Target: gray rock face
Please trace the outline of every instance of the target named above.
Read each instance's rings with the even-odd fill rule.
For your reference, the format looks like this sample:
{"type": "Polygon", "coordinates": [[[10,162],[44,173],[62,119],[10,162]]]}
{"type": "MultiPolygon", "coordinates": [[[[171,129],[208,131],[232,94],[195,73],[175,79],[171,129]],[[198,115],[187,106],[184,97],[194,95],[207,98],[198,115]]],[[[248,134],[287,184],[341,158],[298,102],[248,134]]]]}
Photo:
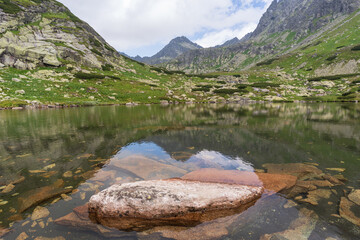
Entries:
{"type": "Polygon", "coordinates": [[[65,64],[80,66],[85,66],[99,68],[106,64],[110,64],[115,67],[124,63],[124,59],[98,34],[86,23],[82,21],[72,14],[67,8],[57,1],[44,0],[39,3],[34,3],[30,5],[26,5],[20,1],[14,1],[10,3],[19,7],[17,11],[12,12],[7,10],[3,11],[0,6],[0,63],[9,67],[15,67],[19,69],[33,69],[38,66],[47,66],[58,67],[65,64]]]}
{"type": "Polygon", "coordinates": [[[146,63],[152,65],[163,63],[171,60],[177,57],[182,54],[187,52],[191,50],[202,49],[202,47],[195,43],[194,43],[187,38],[185,37],[177,37],[169,42],[169,44],[165,46],[162,50],[153,56],[151,57],[145,57],[143,58],[139,56],[134,57],[133,59],[137,61],[146,63]]]}
{"type": "Polygon", "coordinates": [[[257,27],[250,37],[253,38],[262,34],[269,34],[282,32],[288,30],[296,32],[299,37],[304,35],[309,32],[312,32],[322,27],[327,24],[332,20],[342,15],[351,13],[357,10],[360,5],[358,0],[319,0],[315,1],[311,0],[274,0],[266,12],[262,17],[257,27]]]}
{"type": "Polygon", "coordinates": [[[233,185],[214,183],[207,183],[175,179],[171,180],[162,180],[144,181],[119,185],[114,185],[107,189],[91,197],[89,204],[89,208],[90,218],[94,221],[109,227],[117,228],[123,230],[145,230],[157,226],[193,226],[203,222],[240,212],[252,205],[263,193],[263,188],[238,185],[233,185]]]}

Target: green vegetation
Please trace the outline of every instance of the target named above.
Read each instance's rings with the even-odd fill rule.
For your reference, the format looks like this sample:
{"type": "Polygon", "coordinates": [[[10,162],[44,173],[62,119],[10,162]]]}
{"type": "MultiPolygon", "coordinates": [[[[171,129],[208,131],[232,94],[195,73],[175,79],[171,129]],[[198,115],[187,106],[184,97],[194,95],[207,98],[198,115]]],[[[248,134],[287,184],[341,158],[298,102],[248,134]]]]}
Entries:
{"type": "Polygon", "coordinates": [[[91,48],[91,52],[92,52],[101,57],[103,57],[103,54],[99,51],[93,48],[92,50],[91,48]]]}
{"type": "Polygon", "coordinates": [[[360,45],[358,45],[352,48],[350,49],[353,51],[360,51],[360,45]]]}
{"type": "Polygon", "coordinates": [[[339,80],[339,79],[352,77],[360,75],[360,72],[359,74],[355,73],[356,74],[343,74],[328,76],[323,76],[311,78],[308,79],[309,82],[312,82],[324,80],[339,80]]]}
{"type": "Polygon", "coordinates": [[[115,67],[110,64],[106,64],[102,66],[102,70],[105,71],[112,71],[110,70],[115,69],[113,68],[115,67]]]}
{"type": "Polygon", "coordinates": [[[238,90],[240,89],[218,89],[214,90],[214,93],[217,94],[233,94],[240,91],[238,90]]]}
{"type": "Polygon", "coordinates": [[[106,77],[103,75],[88,73],[79,72],[79,73],[74,74],[74,77],[81,79],[103,79],[106,77]]]}
{"type": "Polygon", "coordinates": [[[21,100],[3,100],[5,101],[0,101],[0,108],[4,108],[17,107],[22,107],[27,105],[29,104],[25,101],[21,100]]]}
{"type": "Polygon", "coordinates": [[[254,83],[250,86],[257,88],[261,88],[274,87],[280,87],[280,84],[272,83],[264,82],[260,82],[258,83],[254,83]]]}
{"type": "Polygon", "coordinates": [[[275,61],[279,59],[277,58],[273,58],[271,59],[257,63],[256,66],[260,66],[269,65],[273,63],[275,61]]]}
{"type": "Polygon", "coordinates": [[[210,88],[203,87],[201,88],[196,88],[192,89],[192,92],[200,91],[203,92],[209,92],[210,90],[210,88]]]}
{"type": "Polygon", "coordinates": [[[1,0],[0,3],[0,8],[6,13],[12,14],[16,14],[21,11],[22,11],[22,9],[11,1],[12,0],[1,0]]]}

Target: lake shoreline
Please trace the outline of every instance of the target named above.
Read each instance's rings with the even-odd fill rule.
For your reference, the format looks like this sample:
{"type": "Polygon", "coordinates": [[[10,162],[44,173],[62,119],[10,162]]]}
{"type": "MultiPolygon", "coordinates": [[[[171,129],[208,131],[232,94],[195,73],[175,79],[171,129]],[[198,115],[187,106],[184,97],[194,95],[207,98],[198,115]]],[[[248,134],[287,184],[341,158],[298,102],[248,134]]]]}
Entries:
{"type": "Polygon", "coordinates": [[[34,105],[30,105],[11,107],[0,107],[0,111],[3,110],[28,110],[33,109],[31,110],[38,109],[54,109],[77,108],[89,107],[104,106],[129,106],[127,107],[142,105],[164,105],[164,106],[168,105],[191,104],[236,104],[245,103],[249,104],[270,103],[351,103],[358,104],[358,101],[309,101],[301,100],[303,101],[298,100],[294,101],[275,101],[253,100],[244,100],[242,101],[232,101],[216,102],[212,101],[202,102],[171,102],[163,101],[159,103],[145,103],[131,102],[125,103],[103,104],[96,104],[92,105],[88,104],[80,105],[82,104],[48,104],[34,105]]]}

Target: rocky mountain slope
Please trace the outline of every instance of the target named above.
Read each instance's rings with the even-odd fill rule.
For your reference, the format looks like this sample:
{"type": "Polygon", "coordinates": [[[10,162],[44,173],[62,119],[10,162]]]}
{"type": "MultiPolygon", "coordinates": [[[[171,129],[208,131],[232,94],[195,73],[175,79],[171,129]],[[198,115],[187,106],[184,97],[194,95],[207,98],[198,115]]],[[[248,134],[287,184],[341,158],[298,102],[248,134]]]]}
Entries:
{"type": "Polygon", "coordinates": [[[226,71],[235,71],[248,68],[265,59],[284,54],[289,52],[297,48],[308,44],[327,30],[339,26],[351,14],[358,10],[360,6],[360,0],[320,0],[316,1],[310,0],[274,0],[266,12],[261,19],[257,28],[249,35],[239,43],[219,48],[212,48],[190,51],[162,66],[172,70],[184,70],[197,73],[203,72],[226,71]]]}
{"type": "MultiPolygon", "coordinates": [[[[75,16],[62,4],[54,0],[0,0],[0,109],[30,105],[41,107],[48,105],[54,106],[113,104],[121,104],[138,102],[147,103],[158,103],[169,100],[167,95],[171,88],[171,93],[179,96],[177,101],[189,101],[191,97],[188,88],[185,83],[189,77],[182,75],[175,75],[158,68],[154,68],[147,65],[122,56],[112,47],[89,25],[75,16]]],[[[183,41],[176,50],[193,46],[183,41]]]]}
{"type": "Polygon", "coordinates": [[[0,62],[2,66],[11,67],[15,67],[19,69],[34,69],[40,66],[50,66],[54,67],[65,66],[83,66],[100,68],[105,65],[111,65],[118,68],[126,68],[124,59],[98,34],[86,23],[82,21],[71,13],[67,8],[57,1],[49,0],[5,0],[0,2],[0,62]]]}
{"type": "Polygon", "coordinates": [[[202,47],[195,43],[194,43],[187,38],[183,36],[182,37],[178,37],[170,41],[163,49],[153,56],[151,57],[143,57],[137,56],[133,58],[134,60],[148,64],[153,65],[163,63],[171,60],[188,51],[198,49],[202,49],[202,47]]]}

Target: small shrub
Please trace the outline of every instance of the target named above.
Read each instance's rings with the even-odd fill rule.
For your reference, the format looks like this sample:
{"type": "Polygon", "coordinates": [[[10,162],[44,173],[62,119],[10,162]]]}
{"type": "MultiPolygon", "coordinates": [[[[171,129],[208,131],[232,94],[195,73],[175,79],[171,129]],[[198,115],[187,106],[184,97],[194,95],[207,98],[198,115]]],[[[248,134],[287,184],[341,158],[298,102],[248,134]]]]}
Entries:
{"type": "Polygon", "coordinates": [[[215,91],[214,89],[214,93],[219,94],[234,94],[235,92],[239,92],[239,90],[237,89],[216,89],[215,91]]]}
{"type": "Polygon", "coordinates": [[[353,94],[353,92],[351,91],[347,92],[346,92],[341,95],[343,96],[347,96],[353,94]]]}
{"type": "Polygon", "coordinates": [[[79,72],[75,74],[74,73],[74,77],[85,80],[86,79],[103,79],[106,77],[103,75],[95,74],[91,73],[87,73],[79,72]]]}
{"type": "Polygon", "coordinates": [[[110,46],[106,44],[105,46],[105,50],[106,49],[111,52],[114,52],[114,49],[110,47],[110,46]]]}
{"type": "Polygon", "coordinates": [[[23,10],[20,7],[13,3],[9,0],[1,0],[0,3],[0,7],[3,11],[4,12],[10,14],[15,14],[23,10]]]}
{"type": "Polygon", "coordinates": [[[111,71],[114,67],[110,64],[104,64],[106,65],[102,65],[102,70],[105,71],[111,71]]]}
{"type": "Polygon", "coordinates": [[[204,88],[196,88],[192,89],[192,92],[196,92],[198,91],[201,92],[199,91],[204,92],[208,92],[211,90],[208,88],[202,87],[204,88]]]}
{"type": "Polygon", "coordinates": [[[107,77],[117,80],[121,80],[121,78],[116,76],[107,76],[107,77]]]}
{"type": "Polygon", "coordinates": [[[328,80],[340,80],[338,79],[352,77],[360,75],[359,73],[355,73],[353,74],[343,74],[328,76],[323,76],[311,78],[308,79],[309,82],[315,81],[328,80]]]}
{"type": "Polygon", "coordinates": [[[92,52],[102,57],[103,57],[102,53],[95,49],[91,49],[91,53],[92,52]]]}
{"type": "Polygon", "coordinates": [[[198,88],[209,88],[209,89],[213,87],[212,85],[203,85],[199,84],[195,86],[198,88]]]}
{"type": "Polygon", "coordinates": [[[349,94],[351,95],[341,96],[337,98],[340,100],[351,100],[355,98],[356,96],[353,94],[349,94]]]}
{"type": "Polygon", "coordinates": [[[238,84],[236,87],[239,89],[244,89],[248,87],[248,85],[246,84],[238,84]]]}
{"type": "Polygon", "coordinates": [[[90,38],[89,40],[91,44],[92,43],[94,46],[98,47],[102,47],[102,45],[98,40],[94,38],[90,38]]]}
{"type": "Polygon", "coordinates": [[[337,55],[334,55],[329,57],[325,60],[329,61],[332,61],[336,59],[337,57],[337,55]]]}
{"type": "Polygon", "coordinates": [[[353,82],[349,85],[355,86],[354,85],[360,84],[360,79],[358,80],[351,81],[353,82]]]}
{"type": "Polygon", "coordinates": [[[24,101],[20,100],[3,100],[5,101],[0,101],[0,107],[2,108],[19,107],[23,107],[27,105],[28,105],[28,103],[24,101]]]}
{"type": "Polygon", "coordinates": [[[280,87],[280,84],[271,83],[265,82],[258,82],[260,83],[255,83],[250,86],[254,87],[259,88],[276,87],[280,87]]]}
{"type": "Polygon", "coordinates": [[[351,47],[351,51],[360,51],[360,45],[356,45],[358,46],[354,46],[352,49],[351,47]]]}
{"type": "Polygon", "coordinates": [[[275,61],[279,59],[277,58],[274,58],[270,59],[257,63],[256,66],[260,66],[269,65],[273,63],[275,61]]]}
{"type": "Polygon", "coordinates": [[[217,81],[218,84],[226,84],[226,82],[224,81],[217,81]]]}
{"type": "Polygon", "coordinates": [[[216,75],[212,75],[198,74],[189,74],[186,76],[193,77],[197,77],[202,79],[209,78],[218,78],[218,76],[216,75]]]}

